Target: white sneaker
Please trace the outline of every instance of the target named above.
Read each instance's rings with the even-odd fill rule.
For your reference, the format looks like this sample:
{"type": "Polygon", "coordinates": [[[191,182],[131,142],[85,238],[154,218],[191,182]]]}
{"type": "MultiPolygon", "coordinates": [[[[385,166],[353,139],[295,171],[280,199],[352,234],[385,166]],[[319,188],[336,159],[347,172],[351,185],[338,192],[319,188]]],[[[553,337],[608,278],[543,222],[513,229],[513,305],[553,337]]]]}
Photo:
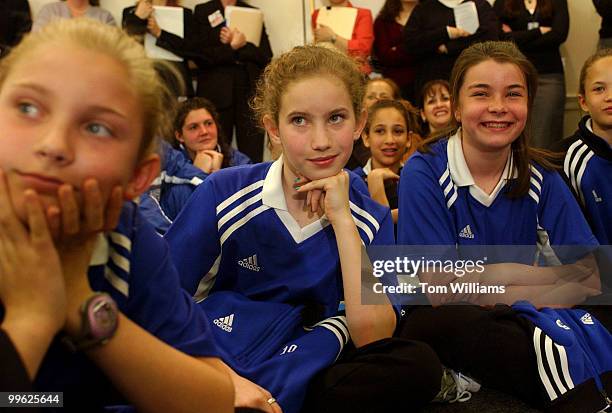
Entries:
{"type": "Polygon", "coordinates": [[[444,367],[441,383],[441,387],[440,391],[432,401],[435,402],[446,402],[450,403],[459,402],[464,402],[470,399],[473,393],[478,392],[481,387],[479,383],[467,376],[444,367]]]}

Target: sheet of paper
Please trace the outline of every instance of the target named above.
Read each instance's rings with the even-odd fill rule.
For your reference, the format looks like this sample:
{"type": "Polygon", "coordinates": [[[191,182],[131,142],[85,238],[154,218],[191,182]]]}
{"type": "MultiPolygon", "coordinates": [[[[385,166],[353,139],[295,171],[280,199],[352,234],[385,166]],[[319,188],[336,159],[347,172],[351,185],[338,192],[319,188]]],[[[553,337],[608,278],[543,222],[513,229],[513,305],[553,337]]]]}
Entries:
{"type": "Polygon", "coordinates": [[[457,6],[453,9],[456,27],[461,28],[465,30],[471,34],[475,33],[479,27],[479,21],[477,9],[475,3],[471,1],[468,1],[457,6]]]}
{"type": "Polygon", "coordinates": [[[227,26],[231,29],[236,28],[246,35],[247,42],[254,43],[254,45],[259,47],[263,25],[263,13],[259,10],[254,8],[234,6],[227,6],[225,9],[225,15],[227,26]]]}
{"type": "MultiPolygon", "coordinates": [[[[161,29],[174,34],[182,38],[184,37],[183,9],[180,7],[154,6],[154,15],[158,25],[161,29]]],[[[145,50],[148,57],[155,59],[161,59],[175,61],[182,61],[185,59],[155,45],[157,39],[148,32],[145,36],[145,50]]]]}
{"type": "Polygon", "coordinates": [[[319,9],[319,12],[316,23],[318,25],[324,25],[330,27],[337,35],[349,40],[351,39],[357,15],[357,9],[353,7],[324,7],[319,9]]]}

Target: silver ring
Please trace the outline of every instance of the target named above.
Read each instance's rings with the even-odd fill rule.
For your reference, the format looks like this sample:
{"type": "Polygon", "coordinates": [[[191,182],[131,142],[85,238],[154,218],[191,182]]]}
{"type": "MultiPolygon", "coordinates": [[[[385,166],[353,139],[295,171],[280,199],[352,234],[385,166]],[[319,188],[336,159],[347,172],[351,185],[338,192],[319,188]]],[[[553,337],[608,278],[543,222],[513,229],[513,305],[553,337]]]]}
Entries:
{"type": "Polygon", "coordinates": [[[271,405],[277,402],[277,400],[273,397],[272,397],[268,399],[267,402],[267,403],[271,405]]]}

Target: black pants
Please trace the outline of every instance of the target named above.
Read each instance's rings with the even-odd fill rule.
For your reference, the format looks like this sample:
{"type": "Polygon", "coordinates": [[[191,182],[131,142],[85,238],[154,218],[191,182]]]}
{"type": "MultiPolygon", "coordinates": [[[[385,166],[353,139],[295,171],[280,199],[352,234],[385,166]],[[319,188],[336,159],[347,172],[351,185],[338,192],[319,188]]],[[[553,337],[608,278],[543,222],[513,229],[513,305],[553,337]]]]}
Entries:
{"type": "MultiPolygon", "coordinates": [[[[559,412],[596,411],[596,408],[590,409],[591,401],[596,406],[600,406],[602,399],[600,394],[594,393],[594,386],[585,386],[581,389],[575,388],[572,394],[566,394],[558,399],[552,405],[547,396],[539,376],[533,341],[534,325],[527,319],[519,316],[510,306],[498,305],[492,308],[469,305],[450,305],[438,307],[414,307],[408,311],[399,328],[399,335],[403,338],[423,341],[433,348],[444,365],[472,377],[485,386],[510,394],[540,409],[559,412]]],[[[603,307],[587,309],[609,329],[608,321],[611,314],[603,307]]]]}
{"type": "Polygon", "coordinates": [[[421,342],[396,338],[389,338],[372,343],[358,349],[348,349],[334,365],[321,373],[311,382],[303,413],[341,413],[345,412],[378,413],[397,411],[399,405],[404,410],[420,408],[432,400],[440,389],[442,367],[437,356],[429,346],[421,342]]]}
{"type": "Polygon", "coordinates": [[[249,101],[252,97],[253,91],[249,83],[248,77],[245,70],[240,71],[236,70],[234,74],[232,105],[228,107],[216,107],[219,113],[221,126],[226,139],[230,144],[233,134],[233,128],[236,127],[236,138],[238,150],[246,154],[255,163],[262,162],[263,158],[263,152],[264,134],[255,121],[253,113],[249,105],[249,101]]]}

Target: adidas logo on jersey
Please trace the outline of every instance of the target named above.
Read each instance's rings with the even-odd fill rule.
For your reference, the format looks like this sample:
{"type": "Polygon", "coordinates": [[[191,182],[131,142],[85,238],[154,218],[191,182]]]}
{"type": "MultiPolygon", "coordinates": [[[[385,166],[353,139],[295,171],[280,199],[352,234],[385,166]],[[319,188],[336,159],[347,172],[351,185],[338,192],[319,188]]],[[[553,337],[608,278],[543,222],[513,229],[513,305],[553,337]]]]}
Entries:
{"type": "Polygon", "coordinates": [[[470,239],[474,239],[474,235],[471,229],[470,225],[466,225],[460,232],[458,237],[470,239]]]}
{"type": "Polygon", "coordinates": [[[594,325],[594,323],[592,317],[589,313],[585,313],[580,319],[584,325],[594,325]]]}
{"type": "Polygon", "coordinates": [[[592,192],[594,199],[596,203],[600,203],[603,202],[603,199],[598,195],[594,189],[593,188],[592,192]]]}
{"type": "Polygon", "coordinates": [[[570,330],[570,327],[566,325],[559,319],[557,319],[556,322],[557,326],[561,328],[566,330],[570,330]]]}
{"type": "Polygon", "coordinates": [[[257,255],[255,254],[251,256],[238,261],[238,265],[239,265],[250,270],[257,272],[259,272],[261,268],[258,265],[257,259],[257,255]]]}
{"type": "Polygon", "coordinates": [[[214,319],[213,323],[220,328],[225,331],[230,332],[232,331],[233,320],[234,318],[234,314],[232,314],[227,316],[218,318],[219,319],[214,319]]]}

